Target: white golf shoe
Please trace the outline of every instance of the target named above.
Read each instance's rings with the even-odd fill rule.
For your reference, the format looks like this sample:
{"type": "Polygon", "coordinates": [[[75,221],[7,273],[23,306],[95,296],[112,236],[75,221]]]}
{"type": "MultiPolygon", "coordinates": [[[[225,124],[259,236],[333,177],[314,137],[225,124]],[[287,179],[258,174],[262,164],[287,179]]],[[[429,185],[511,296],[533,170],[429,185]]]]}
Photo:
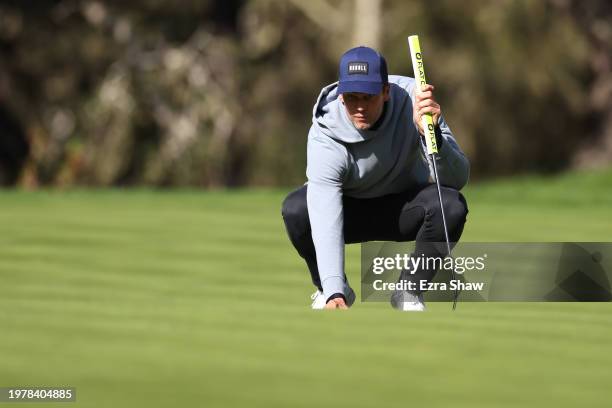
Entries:
{"type": "Polygon", "coordinates": [[[396,291],[391,297],[391,304],[394,309],[402,311],[416,311],[421,312],[426,310],[425,304],[422,294],[417,295],[404,291],[396,291]]]}
{"type": "MultiPolygon", "coordinates": [[[[325,308],[326,303],[326,299],[322,291],[316,290],[311,296],[312,301],[311,308],[315,310],[320,310],[325,308]]],[[[348,286],[348,293],[346,296],[346,303],[348,307],[351,307],[355,301],[356,296],[352,288],[348,286]]]]}

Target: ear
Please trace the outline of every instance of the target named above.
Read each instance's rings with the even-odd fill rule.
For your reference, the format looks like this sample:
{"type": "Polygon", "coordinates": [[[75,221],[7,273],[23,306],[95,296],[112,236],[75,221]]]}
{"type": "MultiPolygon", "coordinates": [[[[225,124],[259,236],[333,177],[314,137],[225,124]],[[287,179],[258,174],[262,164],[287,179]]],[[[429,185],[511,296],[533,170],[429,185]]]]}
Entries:
{"type": "Polygon", "coordinates": [[[342,102],[340,103],[344,104],[343,94],[339,94],[338,99],[342,102]]]}
{"type": "Polygon", "coordinates": [[[385,102],[389,100],[390,98],[390,86],[388,83],[383,86],[383,99],[385,102]]]}

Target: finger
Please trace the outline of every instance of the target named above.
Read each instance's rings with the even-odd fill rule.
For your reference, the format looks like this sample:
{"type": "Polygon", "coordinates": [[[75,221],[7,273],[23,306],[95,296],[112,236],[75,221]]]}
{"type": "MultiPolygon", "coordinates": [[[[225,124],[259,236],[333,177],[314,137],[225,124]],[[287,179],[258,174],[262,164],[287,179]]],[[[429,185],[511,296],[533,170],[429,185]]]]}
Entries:
{"type": "Polygon", "coordinates": [[[333,299],[328,302],[327,303],[325,306],[327,309],[337,309],[339,304],[339,300],[341,301],[342,299],[333,299]]]}
{"type": "Polygon", "coordinates": [[[335,309],[336,307],[336,303],[332,300],[333,301],[329,301],[325,306],[325,309],[335,309]]]}
{"type": "Polygon", "coordinates": [[[417,101],[420,101],[425,99],[429,99],[433,98],[433,92],[429,91],[423,91],[425,92],[418,93],[416,96],[417,101]]]}
{"type": "MultiPolygon", "coordinates": [[[[431,114],[433,121],[433,123],[437,125],[439,123],[439,119],[441,115],[441,111],[436,111],[438,112],[424,112],[421,114],[431,114]]],[[[419,132],[423,132],[422,126],[419,126],[419,132]]],[[[420,121],[416,123],[420,124],[420,121]]],[[[419,117],[422,118],[422,116],[419,117]]]]}
{"type": "Polygon", "coordinates": [[[435,123],[437,126],[438,122],[439,124],[440,112],[436,114],[431,115],[433,116],[434,125],[435,123]]]}
{"type": "Polygon", "coordinates": [[[420,89],[421,92],[430,91],[432,91],[436,88],[433,85],[429,84],[424,84],[426,85],[422,85],[420,89]]]}
{"type": "Polygon", "coordinates": [[[435,106],[439,107],[439,104],[435,101],[432,99],[426,99],[417,103],[417,108],[420,108],[428,106],[435,106]]]}
{"type": "Polygon", "coordinates": [[[335,302],[338,309],[346,309],[348,308],[343,298],[337,298],[333,300],[335,302]]]}
{"type": "Polygon", "coordinates": [[[422,116],[424,114],[429,113],[433,115],[435,114],[439,114],[441,112],[440,111],[439,107],[433,106],[426,106],[422,108],[419,108],[418,113],[419,116],[422,116]]]}
{"type": "Polygon", "coordinates": [[[432,85],[426,84],[427,85],[423,85],[419,88],[417,85],[417,90],[416,95],[423,94],[421,93],[427,92],[431,92],[435,89],[434,88],[432,85]]]}

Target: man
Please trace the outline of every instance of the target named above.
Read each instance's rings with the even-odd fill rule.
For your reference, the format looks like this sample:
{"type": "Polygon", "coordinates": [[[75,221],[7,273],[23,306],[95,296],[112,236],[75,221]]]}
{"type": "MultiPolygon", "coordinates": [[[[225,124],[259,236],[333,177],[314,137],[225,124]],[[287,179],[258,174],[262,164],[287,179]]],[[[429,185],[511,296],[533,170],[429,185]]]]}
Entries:
{"type": "MultiPolygon", "coordinates": [[[[313,295],[312,309],[347,309],[355,301],[355,294],[349,285],[344,270],[344,244],[371,241],[416,241],[416,254],[428,256],[444,256],[443,246],[433,244],[445,241],[441,212],[432,168],[426,153],[420,117],[427,112],[433,115],[439,151],[437,162],[450,241],[457,242],[461,236],[467,213],[467,205],[459,190],[468,182],[469,162],[457,144],[450,129],[442,117],[440,107],[433,97],[434,86],[426,84],[420,92],[415,91],[415,79],[398,76],[388,76],[386,61],[377,51],[366,47],[349,49],[341,58],[339,68],[339,81],[323,88],[314,106],[312,124],[308,136],[307,159],[307,184],[289,194],[283,204],[282,213],[290,240],[306,263],[317,291],[313,295]]],[[[419,290],[412,292],[396,292],[391,299],[392,306],[400,310],[424,310],[422,294],[419,290]]],[[[403,271],[401,279],[419,281],[432,279],[436,271],[422,269],[414,271],[403,271]]]]}

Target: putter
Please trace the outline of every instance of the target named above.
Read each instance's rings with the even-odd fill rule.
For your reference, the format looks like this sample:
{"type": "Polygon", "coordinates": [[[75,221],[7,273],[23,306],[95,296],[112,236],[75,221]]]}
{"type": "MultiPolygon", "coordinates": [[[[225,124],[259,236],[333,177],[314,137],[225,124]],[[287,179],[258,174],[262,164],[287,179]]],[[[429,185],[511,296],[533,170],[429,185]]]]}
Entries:
{"type": "MultiPolygon", "coordinates": [[[[436,157],[438,153],[433,118],[429,112],[422,116],[422,126],[425,133],[425,137],[427,152],[431,159],[437,188],[442,217],[447,250],[447,257],[451,257],[451,250],[442,198],[441,189],[437,168],[436,157]]],[[[413,35],[408,37],[408,41],[414,74],[414,77],[420,91],[422,86],[426,84],[423,59],[418,35],[413,35]]],[[[455,311],[459,293],[457,288],[455,289],[453,304],[453,309],[455,311]]],[[[456,276],[453,265],[451,272],[451,279],[456,281],[456,276]]]]}

